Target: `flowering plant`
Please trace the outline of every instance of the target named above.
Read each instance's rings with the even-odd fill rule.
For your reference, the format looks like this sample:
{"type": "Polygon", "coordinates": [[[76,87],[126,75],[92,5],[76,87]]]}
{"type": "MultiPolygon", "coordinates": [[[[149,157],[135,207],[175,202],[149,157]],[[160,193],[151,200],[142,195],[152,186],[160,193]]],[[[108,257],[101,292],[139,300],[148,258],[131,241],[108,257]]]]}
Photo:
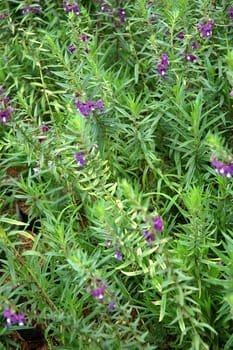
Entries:
{"type": "Polygon", "coordinates": [[[94,0],[90,1],[30,0],[0,1],[0,4],[0,175],[0,349],[76,349],[95,350],[108,349],[185,350],[232,349],[233,271],[232,253],[233,151],[232,123],[233,107],[233,52],[231,48],[233,37],[233,8],[228,1],[152,1],[94,0]]]}

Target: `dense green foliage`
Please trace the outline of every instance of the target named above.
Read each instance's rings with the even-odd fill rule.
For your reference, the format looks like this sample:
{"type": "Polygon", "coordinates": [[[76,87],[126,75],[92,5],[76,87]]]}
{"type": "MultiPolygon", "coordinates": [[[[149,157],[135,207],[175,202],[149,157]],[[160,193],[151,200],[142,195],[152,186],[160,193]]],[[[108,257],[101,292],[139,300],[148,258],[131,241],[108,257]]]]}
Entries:
{"type": "Polygon", "coordinates": [[[58,0],[40,0],[41,10],[30,10],[40,5],[36,1],[2,0],[0,6],[0,36],[0,112],[6,109],[9,114],[0,114],[0,340],[0,349],[20,349],[10,335],[14,329],[33,328],[37,323],[41,326],[49,349],[119,350],[156,349],[229,350],[233,348],[233,191],[231,173],[233,141],[233,97],[231,93],[233,86],[233,16],[230,12],[231,1],[166,0],[102,1],[78,1],[79,12],[70,11],[58,0]],[[3,314],[6,309],[25,314],[24,326],[7,326],[3,314]],[[155,218],[161,218],[164,226],[160,229],[153,227],[155,218]],[[88,101],[92,103],[87,115],[82,114],[88,101]],[[229,168],[225,174],[221,173],[221,165],[229,168]],[[154,234],[150,241],[146,235],[149,230],[154,234]],[[210,163],[213,159],[217,161],[217,169],[210,163]],[[103,299],[98,293],[102,287],[103,299]]]}

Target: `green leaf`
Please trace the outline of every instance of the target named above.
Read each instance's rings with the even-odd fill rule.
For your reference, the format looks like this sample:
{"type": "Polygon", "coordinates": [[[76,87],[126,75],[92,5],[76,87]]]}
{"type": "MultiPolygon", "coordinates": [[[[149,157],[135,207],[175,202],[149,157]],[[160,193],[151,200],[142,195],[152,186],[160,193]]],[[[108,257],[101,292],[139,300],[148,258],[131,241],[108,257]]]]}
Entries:
{"type": "Polygon", "coordinates": [[[159,322],[161,322],[164,318],[166,310],[167,297],[167,293],[164,293],[162,296],[161,300],[160,309],[159,322]]]}

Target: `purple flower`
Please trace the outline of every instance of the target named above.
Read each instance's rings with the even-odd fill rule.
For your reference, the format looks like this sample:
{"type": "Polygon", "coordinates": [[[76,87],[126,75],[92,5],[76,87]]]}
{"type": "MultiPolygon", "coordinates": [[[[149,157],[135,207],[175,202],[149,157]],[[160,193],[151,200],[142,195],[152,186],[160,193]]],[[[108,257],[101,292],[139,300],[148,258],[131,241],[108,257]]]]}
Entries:
{"type": "Polygon", "coordinates": [[[49,131],[49,127],[46,125],[42,125],[41,128],[43,133],[47,133],[49,131]]]}
{"type": "Polygon", "coordinates": [[[87,162],[83,157],[85,154],[85,152],[81,152],[79,153],[74,155],[74,158],[77,160],[78,164],[79,167],[83,167],[85,166],[87,162]]]}
{"type": "Polygon", "coordinates": [[[78,100],[75,101],[75,104],[78,109],[82,115],[86,118],[89,118],[91,113],[95,113],[97,108],[98,110],[99,108],[100,112],[103,112],[103,102],[101,99],[96,102],[96,103],[92,100],[86,102],[81,102],[78,100]]]}
{"type": "Polygon", "coordinates": [[[158,216],[153,218],[153,224],[154,222],[153,227],[153,228],[159,232],[162,232],[164,228],[163,225],[163,221],[161,217],[158,216]]]}
{"type": "Polygon", "coordinates": [[[73,5],[73,11],[78,17],[80,14],[79,6],[77,2],[76,1],[73,5]]]}
{"type": "Polygon", "coordinates": [[[118,16],[120,17],[120,21],[122,22],[126,22],[126,14],[124,10],[122,9],[124,8],[119,7],[117,10],[118,16]]]}
{"type": "Polygon", "coordinates": [[[231,20],[233,20],[233,7],[230,7],[227,12],[228,12],[228,14],[231,20]]]}
{"type": "Polygon", "coordinates": [[[88,107],[87,109],[86,103],[81,102],[78,100],[76,100],[75,103],[75,105],[80,112],[85,118],[89,118],[90,117],[88,107]]]}
{"type": "Polygon", "coordinates": [[[148,229],[147,229],[143,231],[143,235],[148,245],[149,245],[154,238],[155,238],[155,234],[151,232],[150,233],[148,229]]]}
{"type": "MultiPolygon", "coordinates": [[[[11,118],[11,114],[14,110],[12,106],[9,102],[9,97],[0,96],[0,121],[1,121],[3,126],[5,126],[6,125],[8,120],[11,118]]],[[[0,94],[1,96],[4,92],[3,89],[0,89],[0,94]]]]}
{"type": "Polygon", "coordinates": [[[167,69],[166,67],[169,66],[168,55],[166,54],[162,54],[159,62],[157,68],[158,74],[163,78],[165,78],[166,77],[167,69]]]}
{"type": "Polygon", "coordinates": [[[165,78],[166,76],[167,70],[165,66],[161,64],[158,64],[157,70],[159,75],[161,75],[162,78],[165,78]]]}
{"type": "Polygon", "coordinates": [[[116,306],[114,301],[111,301],[108,306],[108,310],[111,311],[113,311],[114,310],[116,306]]]}
{"type": "Polygon", "coordinates": [[[100,98],[99,100],[97,100],[96,104],[96,108],[100,109],[101,112],[103,112],[103,106],[104,108],[103,102],[100,98]]]}
{"type": "Polygon", "coordinates": [[[21,312],[18,316],[18,320],[17,321],[19,326],[23,326],[24,324],[24,314],[22,313],[21,312]]]}
{"type": "Polygon", "coordinates": [[[118,250],[119,249],[115,250],[115,257],[116,259],[121,261],[122,260],[122,256],[120,251],[118,250]]]}
{"type": "Polygon", "coordinates": [[[95,299],[96,297],[101,303],[104,299],[104,295],[105,289],[103,288],[97,288],[93,291],[92,295],[95,299]]]}
{"type": "Polygon", "coordinates": [[[10,310],[5,310],[3,311],[3,315],[6,319],[6,322],[7,326],[11,326],[12,322],[12,314],[10,310]]]}
{"type": "Polygon", "coordinates": [[[168,55],[166,54],[162,54],[161,57],[161,64],[165,66],[169,66],[168,55]]]}
{"type": "Polygon", "coordinates": [[[233,89],[232,89],[229,94],[232,98],[233,96],[233,89]]]}
{"type": "Polygon", "coordinates": [[[182,55],[185,56],[187,61],[192,63],[196,63],[197,59],[197,57],[191,53],[186,52],[182,55]]]}
{"type": "Polygon", "coordinates": [[[88,101],[86,102],[86,106],[87,110],[92,111],[90,112],[95,112],[95,104],[93,100],[88,101]]]}
{"type": "Polygon", "coordinates": [[[233,159],[230,164],[231,165],[224,163],[226,162],[220,162],[215,159],[217,158],[213,158],[212,163],[212,164],[215,168],[217,172],[220,176],[225,176],[230,179],[233,174],[233,159]]]}
{"type": "Polygon", "coordinates": [[[185,37],[185,34],[182,32],[180,32],[177,36],[177,38],[182,39],[186,38],[185,37]]]}
{"type": "MultiPolygon", "coordinates": [[[[42,131],[44,134],[48,132],[49,131],[49,127],[46,125],[42,125],[41,127],[42,131]]],[[[39,143],[41,143],[46,140],[46,138],[44,135],[42,138],[41,136],[38,140],[39,143]]]]}
{"type": "Polygon", "coordinates": [[[106,12],[107,10],[107,5],[108,7],[107,3],[103,3],[101,6],[101,10],[102,12],[106,12]]]}
{"type": "Polygon", "coordinates": [[[70,53],[73,54],[74,53],[76,49],[73,45],[70,45],[67,47],[70,53]]]}
{"type": "Polygon", "coordinates": [[[104,295],[106,287],[106,282],[104,282],[101,284],[100,285],[101,281],[102,280],[98,281],[98,285],[99,284],[96,289],[94,289],[93,293],[92,291],[92,296],[97,299],[99,300],[97,301],[103,302],[104,300],[104,295]]]}
{"type": "Polygon", "coordinates": [[[156,15],[152,15],[150,19],[150,22],[153,24],[157,19],[156,15]]]}
{"type": "Polygon", "coordinates": [[[200,31],[202,36],[203,37],[207,37],[207,38],[212,36],[212,28],[215,23],[214,20],[209,20],[211,21],[206,21],[203,23],[198,23],[197,26],[198,31],[200,31]]]}
{"type": "Polygon", "coordinates": [[[72,8],[73,10],[72,6],[73,5],[71,5],[65,1],[63,3],[63,7],[64,11],[68,12],[72,12],[72,8]]]}
{"type": "Polygon", "coordinates": [[[64,11],[68,12],[72,12],[76,14],[78,17],[80,14],[79,6],[77,2],[75,2],[72,4],[71,4],[68,2],[64,1],[63,3],[63,7],[64,11]]]}
{"type": "Polygon", "coordinates": [[[7,119],[8,121],[11,117],[10,114],[8,110],[7,110],[0,112],[0,121],[1,121],[3,126],[5,126],[7,123],[7,119]]]}
{"type": "Polygon", "coordinates": [[[202,46],[198,45],[194,40],[192,43],[192,48],[195,50],[200,48],[202,46]]]}
{"type": "Polygon", "coordinates": [[[17,314],[8,309],[7,309],[3,311],[3,316],[5,317],[7,326],[10,327],[15,323],[17,323],[19,327],[24,325],[24,315],[23,313],[17,314]]]}
{"type": "Polygon", "coordinates": [[[81,41],[85,42],[89,42],[90,39],[89,39],[85,33],[82,33],[81,36],[81,41]]]}
{"type": "Polygon", "coordinates": [[[213,30],[204,28],[201,32],[202,36],[205,37],[212,37],[212,31],[213,30]]]}

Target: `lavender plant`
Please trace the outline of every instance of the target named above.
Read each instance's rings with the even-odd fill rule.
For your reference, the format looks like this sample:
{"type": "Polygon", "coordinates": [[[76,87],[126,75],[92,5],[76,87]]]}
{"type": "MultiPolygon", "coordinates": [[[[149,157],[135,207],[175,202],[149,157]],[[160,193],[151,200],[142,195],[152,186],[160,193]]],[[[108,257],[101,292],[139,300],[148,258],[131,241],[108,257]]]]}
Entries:
{"type": "Polygon", "coordinates": [[[233,156],[232,129],[233,59],[231,44],[233,36],[233,4],[229,1],[146,1],[101,1],[22,1],[1,1],[0,8],[0,179],[0,324],[0,349],[30,349],[32,345],[42,349],[152,349],[230,350],[233,346],[232,327],[232,194],[233,156]]]}

